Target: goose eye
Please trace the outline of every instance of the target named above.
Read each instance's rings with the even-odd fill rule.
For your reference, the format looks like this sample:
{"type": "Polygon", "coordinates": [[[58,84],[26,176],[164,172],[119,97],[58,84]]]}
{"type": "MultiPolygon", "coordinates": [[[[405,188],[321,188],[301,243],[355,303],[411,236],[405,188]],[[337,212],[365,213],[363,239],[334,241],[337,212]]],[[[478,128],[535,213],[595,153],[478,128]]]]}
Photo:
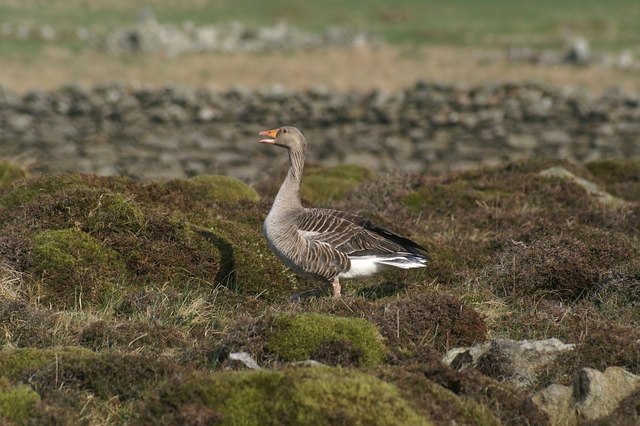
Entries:
{"type": "Polygon", "coordinates": [[[287,133],[287,129],[285,128],[283,128],[282,131],[282,133],[287,133]]]}

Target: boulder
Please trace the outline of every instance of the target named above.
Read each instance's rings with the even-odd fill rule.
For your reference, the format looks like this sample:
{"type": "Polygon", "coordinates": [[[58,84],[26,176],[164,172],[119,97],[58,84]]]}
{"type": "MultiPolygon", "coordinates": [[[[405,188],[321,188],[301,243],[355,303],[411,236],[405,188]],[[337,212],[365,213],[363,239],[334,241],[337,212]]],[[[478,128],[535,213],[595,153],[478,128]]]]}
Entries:
{"type": "Polygon", "coordinates": [[[603,190],[596,184],[586,179],[579,177],[562,167],[554,166],[540,172],[540,176],[564,179],[574,183],[582,188],[590,195],[594,197],[597,201],[606,206],[613,207],[620,207],[626,205],[625,201],[603,190]]]}
{"type": "Polygon", "coordinates": [[[516,341],[508,339],[494,339],[471,347],[455,348],[447,352],[443,359],[444,363],[460,370],[467,368],[477,368],[483,373],[500,380],[508,381],[518,388],[531,389],[538,381],[537,377],[542,368],[552,362],[560,354],[574,349],[575,345],[571,344],[566,344],[555,338],[543,340],[528,340],[516,341]]]}
{"type": "Polygon", "coordinates": [[[620,367],[609,367],[603,372],[589,368],[582,368],[576,375],[571,386],[565,386],[557,384],[553,384],[536,394],[533,398],[534,402],[546,412],[552,420],[552,424],[576,425],[584,421],[596,420],[605,417],[613,412],[621,401],[629,396],[640,388],[640,377],[633,374],[620,367]]]}

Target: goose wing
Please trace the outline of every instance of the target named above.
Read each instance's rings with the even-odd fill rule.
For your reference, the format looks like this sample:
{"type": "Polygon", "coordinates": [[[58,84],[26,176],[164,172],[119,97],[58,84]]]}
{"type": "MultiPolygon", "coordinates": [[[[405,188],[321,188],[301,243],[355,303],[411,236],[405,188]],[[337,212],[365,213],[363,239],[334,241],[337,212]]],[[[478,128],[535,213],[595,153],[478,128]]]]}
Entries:
{"type": "Polygon", "coordinates": [[[402,253],[415,254],[428,259],[425,249],[411,240],[374,224],[367,219],[355,214],[329,209],[306,209],[298,218],[297,224],[300,235],[307,239],[327,243],[337,250],[351,256],[388,255],[402,253]]]}

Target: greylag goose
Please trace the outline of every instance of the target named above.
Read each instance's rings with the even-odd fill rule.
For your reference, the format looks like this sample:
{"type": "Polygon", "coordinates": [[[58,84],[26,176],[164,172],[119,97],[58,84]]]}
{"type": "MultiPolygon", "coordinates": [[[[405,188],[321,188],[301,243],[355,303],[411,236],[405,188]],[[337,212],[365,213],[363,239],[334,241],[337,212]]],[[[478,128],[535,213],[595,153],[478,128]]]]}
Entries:
{"type": "Polygon", "coordinates": [[[339,280],[343,278],[355,278],[368,277],[391,267],[406,269],[425,267],[429,259],[425,249],[413,241],[374,224],[368,220],[355,214],[330,209],[306,208],[302,206],[299,194],[305,158],[307,153],[307,140],[296,127],[281,127],[277,129],[260,132],[260,136],[267,137],[258,142],[286,148],[289,154],[290,167],[284,181],[277,194],[263,226],[263,232],[270,248],[284,264],[300,275],[321,281],[332,286],[334,300],[340,298],[341,288],[339,280]]]}

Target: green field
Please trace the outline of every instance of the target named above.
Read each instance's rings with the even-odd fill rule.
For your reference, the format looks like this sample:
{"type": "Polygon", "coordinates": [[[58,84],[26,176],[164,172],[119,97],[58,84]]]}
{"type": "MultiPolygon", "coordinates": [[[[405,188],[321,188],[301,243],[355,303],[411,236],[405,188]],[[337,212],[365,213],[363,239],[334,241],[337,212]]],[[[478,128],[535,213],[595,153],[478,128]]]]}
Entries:
{"type": "MultiPolygon", "coordinates": [[[[210,0],[188,0],[181,2],[166,0],[152,0],[144,3],[153,9],[160,21],[178,23],[189,20],[197,24],[219,23],[238,21],[251,25],[270,25],[280,20],[313,32],[330,25],[344,25],[372,31],[393,43],[444,44],[482,46],[524,45],[531,46],[551,46],[561,44],[565,37],[573,34],[587,37],[595,47],[617,48],[637,46],[640,42],[640,2],[636,0],[611,0],[606,2],[594,0],[483,1],[475,0],[453,0],[446,2],[434,0],[399,0],[395,1],[365,0],[298,2],[291,0],[254,1],[210,0]]],[[[89,0],[50,1],[44,0],[3,0],[0,4],[0,25],[7,23],[29,23],[37,26],[49,25],[68,37],[69,44],[76,28],[80,26],[103,31],[135,22],[136,15],[142,4],[120,0],[103,1],[89,0]]],[[[33,43],[6,39],[1,42],[3,51],[25,48],[30,51],[37,47],[33,43]]]]}

